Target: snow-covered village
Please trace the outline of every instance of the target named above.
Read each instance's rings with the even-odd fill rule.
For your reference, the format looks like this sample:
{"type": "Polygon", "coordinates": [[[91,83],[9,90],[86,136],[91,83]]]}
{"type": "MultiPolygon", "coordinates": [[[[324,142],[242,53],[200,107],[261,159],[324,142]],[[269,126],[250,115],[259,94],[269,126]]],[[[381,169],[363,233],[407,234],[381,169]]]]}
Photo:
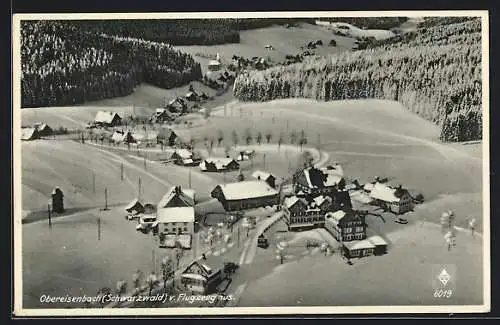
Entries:
{"type": "Polygon", "coordinates": [[[18,20],[21,98],[19,141],[21,155],[19,225],[22,236],[22,307],[29,309],[223,307],[406,306],[450,305],[484,306],[484,230],[483,140],[481,58],[482,18],[429,16],[373,17],[206,19],[180,20],[18,20]]]}

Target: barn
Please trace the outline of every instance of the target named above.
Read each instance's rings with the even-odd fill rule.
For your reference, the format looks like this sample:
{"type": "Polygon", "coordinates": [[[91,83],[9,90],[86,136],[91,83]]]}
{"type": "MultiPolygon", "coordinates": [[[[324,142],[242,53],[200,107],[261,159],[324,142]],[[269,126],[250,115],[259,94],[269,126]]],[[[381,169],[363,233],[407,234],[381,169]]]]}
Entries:
{"type": "Polygon", "coordinates": [[[376,204],[381,206],[385,209],[395,214],[403,214],[407,212],[412,211],[414,207],[413,199],[407,190],[400,185],[394,188],[384,184],[380,183],[375,183],[372,190],[370,192],[370,197],[374,200],[376,204]]]}
{"type": "Polygon", "coordinates": [[[195,166],[200,163],[194,157],[193,153],[190,151],[186,149],[179,149],[175,151],[174,152],[171,157],[175,164],[182,166],[195,166]]]}
{"type": "Polygon", "coordinates": [[[276,187],[276,177],[270,173],[263,171],[258,170],[251,174],[253,179],[265,181],[270,186],[274,188],[276,187]]]}
{"type": "Polygon", "coordinates": [[[233,211],[278,205],[279,199],[279,192],[263,181],[244,181],[235,183],[221,184],[217,185],[211,192],[211,197],[212,197],[220,201],[226,211],[233,211]]]}
{"type": "Polygon", "coordinates": [[[206,172],[220,172],[225,171],[238,170],[240,166],[239,163],[232,158],[210,158],[210,157],[205,159],[199,164],[201,171],[206,172]]]}
{"type": "Polygon", "coordinates": [[[25,141],[29,141],[37,139],[39,139],[38,131],[34,128],[29,127],[27,128],[22,128],[21,133],[21,139],[25,141]]]}
{"type": "Polygon", "coordinates": [[[94,124],[100,126],[116,126],[121,124],[121,118],[116,112],[104,111],[98,111],[94,120],[94,124]]]}
{"type": "Polygon", "coordinates": [[[36,123],[34,126],[34,127],[37,131],[39,136],[42,137],[50,136],[54,133],[53,132],[52,128],[45,123],[36,123]]]}

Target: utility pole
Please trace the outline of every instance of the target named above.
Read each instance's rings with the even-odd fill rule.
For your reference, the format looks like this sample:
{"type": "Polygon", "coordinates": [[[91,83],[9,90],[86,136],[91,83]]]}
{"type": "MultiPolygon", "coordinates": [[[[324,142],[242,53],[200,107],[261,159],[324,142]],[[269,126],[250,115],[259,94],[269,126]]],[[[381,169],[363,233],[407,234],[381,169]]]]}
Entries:
{"type": "Polygon", "coordinates": [[[139,175],[138,182],[138,198],[140,201],[141,195],[141,178],[139,175]]]}
{"type": "Polygon", "coordinates": [[[123,163],[121,163],[120,168],[121,181],[123,182],[124,176],[124,168],[123,163]]]}
{"type": "Polygon", "coordinates": [[[263,167],[265,171],[266,168],[266,155],[264,152],[263,157],[263,167]]]}
{"type": "Polygon", "coordinates": [[[190,169],[188,174],[189,178],[189,185],[188,183],[189,187],[190,189],[192,185],[191,182],[192,184],[191,179],[191,171],[190,169]]]}
{"type": "Polygon", "coordinates": [[[143,158],[144,162],[144,169],[146,170],[147,169],[146,156],[145,154],[144,156],[144,160],[143,158]]]}
{"type": "Polygon", "coordinates": [[[240,246],[240,227],[237,227],[237,235],[238,249],[240,246]]]}
{"type": "Polygon", "coordinates": [[[97,219],[97,231],[98,239],[100,242],[101,238],[101,221],[99,216],[97,219]]]}
{"type": "Polygon", "coordinates": [[[48,219],[49,227],[52,228],[51,217],[51,213],[50,204],[48,204],[48,219]]]}
{"type": "Polygon", "coordinates": [[[105,206],[104,210],[108,210],[108,206],[107,195],[107,189],[106,187],[104,192],[105,196],[105,206]]]}
{"type": "Polygon", "coordinates": [[[95,182],[95,174],[96,173],[92,172],[92,177],[93,191],[94,195],[96,193],[95,182]]]}

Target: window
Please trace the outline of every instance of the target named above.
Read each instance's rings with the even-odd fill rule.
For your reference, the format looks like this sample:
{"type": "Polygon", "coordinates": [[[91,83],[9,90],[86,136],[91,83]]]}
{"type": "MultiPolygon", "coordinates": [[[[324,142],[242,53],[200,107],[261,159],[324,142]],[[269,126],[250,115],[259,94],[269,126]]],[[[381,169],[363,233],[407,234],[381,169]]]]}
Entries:
{"type": "Polygon", "coordinates": [[[352,228],[350,227],[346,227],[344,230],[345,233],[347,234],[352,232],[352,228]]]}
{"type": "Polygon", "coordinates": [[[357,233],[362,232],[363,232],[363,227],[356,227],[355,230],[355,232],[359,232],[357,233]]]}
{"type": "Polygon", "coordinates": [[[187,226],[186,228],[185,226],[183,229],[184,232],[187,232],[188,230],[187,226]]]}
{"type": "Polygon", "coordinates": [[[362,239],[363,238],[363,234],[356,234],[353,236],[357,239],[362,239]]]}
{"type": "Polygon", "coordinates": [[[188,223],[186,222],[183,223],[184,227],[187,227],[188,223]]]}
{"type": "Polygon", "coordinates": [[[172,232],[176,232],[176,227],[172,227],[172,232]]]}
{"type": "Polygon", "coordinates": [[[345,240],[348,241],[352,240],[352,235],[350,234],[346,235],[345,236],[345,240]]]}

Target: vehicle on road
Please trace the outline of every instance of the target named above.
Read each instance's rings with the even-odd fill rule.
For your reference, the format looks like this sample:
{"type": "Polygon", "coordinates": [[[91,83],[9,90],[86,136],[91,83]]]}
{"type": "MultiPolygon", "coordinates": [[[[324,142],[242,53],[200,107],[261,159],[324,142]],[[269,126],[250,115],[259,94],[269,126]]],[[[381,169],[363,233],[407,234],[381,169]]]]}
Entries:
{"type": "Polygon", "coordinates": [[[397,220],[395,220],[396,223],[401,224],[408,224],[408,220],[404,218],[399,217],[397,220]]]}
{"type": "Polygon", "coordinates": [[[261,234],[258,238],[257,246],[260,248],[268,249],[267,248],[269,247],[269,243],[267,237],[264,236],[264,234],[261,234]]]}
{"type": "Polygon", "coordinates": [[[235,273],[235,272],[239,267],[239,265],[233,262],[225,262],[223,268],[223,272],[228,275],[231,274],[235,273]]]}

